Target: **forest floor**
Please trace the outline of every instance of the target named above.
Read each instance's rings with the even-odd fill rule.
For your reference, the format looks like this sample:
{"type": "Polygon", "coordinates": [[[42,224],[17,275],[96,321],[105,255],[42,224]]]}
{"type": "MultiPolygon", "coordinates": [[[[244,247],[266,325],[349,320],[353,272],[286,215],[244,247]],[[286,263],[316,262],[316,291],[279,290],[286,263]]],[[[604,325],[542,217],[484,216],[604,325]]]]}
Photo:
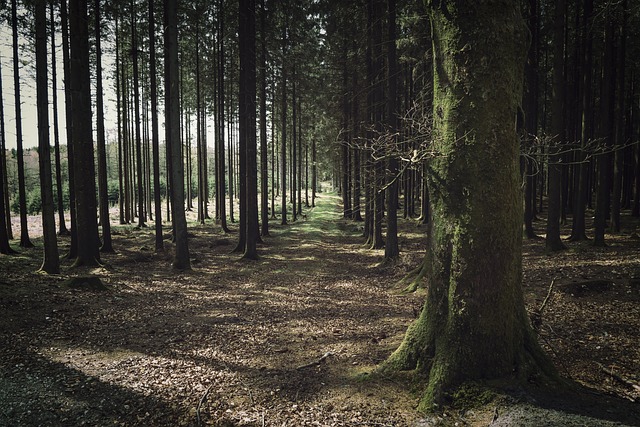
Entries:
{"type": "MultiPolygon", "coordinates": [[[[640,244],[637,221],[625,217],[625,232],[607,236],[609,246],[597,249],[588,244],[568,243],[568,250],[555,254],[545,254],[543,241],[524,241],[524,289],[528,311],[538,311],[549,293],[540,324],[540,340],[561,374],[576,385],[571,391],[537,393],[517,391],[426,415],[415,412],[422,384],[396,378],[366,378],[399,344],[405,331],[421,309],[426,293],[402,294],[401,278],[419,265],[425,250],[425,228],[416,227],[415,221],[401,221],[401,259],[394,265],[380,265],[384,253],[364,248],[360,224],[341,220],[337,197],[324,193],[299,221],[286,226],[271,221],[271,234],[259,248],[260,261],[245,261],[232,252],[236,235],[224,235],[215,224],[190,227],[190,245],[193,271],[177,273],[170,268],[172,245],[166,240],[167,253],[154,254],[152,229],[113,226],[115,254],[104,254],[102,269],[71,268],[65,260],[62,275],[37,274],[42,249],[21,249],[18,255],[0,257],[0,426],[297,426],[568,425],[593,426],[640,425],[640,244]],[[70,278],[98,276],[107,290],[94,286],[72,286],[70,278]]],[[[61,254],[68,246],[68,238],[62,238],[61,254]]]]}

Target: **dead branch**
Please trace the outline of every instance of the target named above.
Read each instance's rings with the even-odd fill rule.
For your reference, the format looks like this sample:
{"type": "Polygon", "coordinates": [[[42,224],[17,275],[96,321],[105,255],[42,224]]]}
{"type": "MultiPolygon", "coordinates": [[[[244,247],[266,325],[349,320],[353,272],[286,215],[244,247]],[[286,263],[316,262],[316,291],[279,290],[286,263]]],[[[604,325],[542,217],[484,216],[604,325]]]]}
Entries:
{"type": "Polygon", "coordinates": [[[551,282],[550,286],[549,286],[547,294],[542,304],[538,310],[539,315],[542,316],[543,311],[551,297],[556,278],[553,278],[551,282]]]}
{"type": "Polygon", "coordinates": [[[324,362],[329,356],[333,355],[333,353],[331,352],[325,352],[319,359],[298,367],[295,369],[300,370],[305,369],[310,367],[317,366],[324,362]]]}
{"type": "Polygon", "coordinates": [[[213,385],[213,382],[205,391],[201,397],[198,403],[196,410],[197,424],[199,427],[202,425],[201,422],[201,417],[200,415],[202,406],[204,403],[213,385]]]}
{"type": "Polygon", "coordinates": [[[601,370],[605,373],[609,375],[617,381],[633,389],[638,392],[640,392],[640,385],[637,384],[622,376],[621,375],[614,372],[613,369],[609,369],[607,368],[603,365],[599,363],[598,364],[601,370]]]}

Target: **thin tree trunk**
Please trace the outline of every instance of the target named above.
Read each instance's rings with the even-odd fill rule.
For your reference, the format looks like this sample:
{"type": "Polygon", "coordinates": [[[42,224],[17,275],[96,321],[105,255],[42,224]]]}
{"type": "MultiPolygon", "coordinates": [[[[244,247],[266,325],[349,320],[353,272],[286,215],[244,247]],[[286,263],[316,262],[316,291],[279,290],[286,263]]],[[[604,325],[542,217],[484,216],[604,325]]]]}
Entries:
{"type": "Polygon", "coordinates": [[[109,212],[109,206],[107,182],[107,171],[105,137],[103,96],[102,75],[101,29],[100,0],[95,0],[94,6],[95,22],[96,66],[96,102],[97,124],[96,128],[97,144],[98,166],[99,213],[102,230],[102,246],[100,250],[103,252],[114,252],[111,235],[109,212]]]}
{"type": "Polygon", "coordinates": [[[286,36],[287,32],[287,26],[283,25],[282,44],[282,53],[283,57],[282,70],[282,75],[281,94],[282,98],[281,105],[281,129],[280,159],[281,208],[281,224],[285,226],[288,222],[287,219],[287,208],[286,197],[287,189],[286,185],[287,167],[286,159],[287,129],[287,77],[286,62],[287,40],[286,36]]]}
{"type": "Polygon", "coordinates": [[[73,116],[71,82],[72,77],[71,72],[70,43],[69,26],[67,8],[67,0],[61,0],[60,4],[61,26],[63,54],[63,70],[65,86],[65,109],[66,125],[67,147],[67,153],[69,188],[70,226],[71,235],[70,248],[66,258],[71,259],[75,259],[78,251],[77,230],[76,222],[77,218],[76,199],[75,184],[74,145],[73,116]]]}
{"type": "Polygon", "coordinates": [[[396,135],[398,131],[397,82],[396,30],[396,4],[395,0],[388,0],[388,38],[387,42],[388,66],[388,78],[387,121],[392,140],[390,150],[389,158],[387,166],[389,175],[386,193],[387,223],[385,250],[385,259],[393,259],[399,256],[397,217],[398,197],[398,160],[392,152],[396,150],[397,139],[396,135]]]}
{"type": "Polygon", "coordinates": [[[181,147],[180,136],[179,74],[178,61],[178,33],[177,0],[165,0],[164,5],[164,29],[165,79],[165,120],[166,138],[171,167],[170,175],[171,197],[171,209],[173,217],[173,225],[176,245],[173,267],[178,270],[190,270],[190,264],[186,218],[184,210],[184,166],[181,147]]]}
{"type": "Polygon", "coordinates": [[[152,131],[153,179],[153,184],[155,223],[155,251],[160,252],[164,251],[164,245],[162,229],[162,215],[160,185],[160,169],[159,146],[159,124],[157,108],[157,81],[156,58],[156,38],[154,0],[148,0],[149,18],[150,74],[151,119],[152,121],[152,131]]]}
{"type": "Polygon", "coordinates": [[[610,206],[611,174],[611,163],[612,157],[609,151],[613,147],[614,127],[615,95],[615,81],[614,38],[614,23],[612,15],[606,16],[604,48],[601,101],[599,136],[603,142],[605,152],[599,155],[597,161],[597,192],[595,212],[595,221],[594,246],[605,247],[605,233],[610,206]]]}
{"type": "Polygon", "coordinates": [[[241,207],[244,199],[244,205],[241,209],[241,218],[244,210],[244,224],[240,224],[246,226],[243,258],[254,260],[258,258],[256,245],[259,238],[257,188],[257,167],[256,114],[256,49],[255,0],[240,0],[239,15],[240,80],[239,101],[240,140],[240,153],[241,207]],[[242,190],[244,186],[244,195],[242,190]]]}
{"type": "Polygon", "coordinates": [[[554,53],[553,76],[553,100],[552,109],[551,140],[549,148],[549,155],[548,166],[549,172],[546,247],[548,251],[558,251],[566,248],[560,237],[561,197],[562,170],[558,153],[563,145],[564,125],[563,115],[564,101],[563,57],[565,0],[560,0],[556,3],[553,39],[554,53]]]}
{"type": "Polygon", "coordinates": [[[58,235],[69,235],[66,225],[64,214],[64,203],[62,181],[62,170],[60,150],[58,111],[57,82],[56,56],[55,25],[53,1],[49,5],[51,28],[51,43],[52,97],[53,119],[54,143],[55,148],[54,152],[56,172],[56,188],[58,219],[58,235]]]}
{"type": "Polygon", "coordinates": [[[265,0],[260,0],[260,26],[261,30],[260,65],[260,152],[261,184],[261,230],[260,234],[263,236],[269,236],[269,227],[268,172],[267,133],[267,114],[266,99],[267,97],[266,84],[266,15],[265,0]]]}
{"type": "Polygon", "coordinates": [[[47,53],[47,33],[46,4],[45,0],[37,0],[35,6],[36,54],[36,77],[38,133],[38,151],[40,182],[40,190],[42,206],[42,217],[44,252],[44,259],[40,270],[49,274],[59,274],[60,266],[56,236],[55,212],[53,200],[49,132],[47,53]]]}
{"type": "Polygon", "coordinates": [[[293,63],[292,88],[292,127],[291,150],[291,189],[290,194],[292,202],[292,213],[293,221],[297,220],[298,213],[297,204],[297,118],[298,112],[297,105],[296,80],[297,80],[296,69],[296,62],[293,63]]]}
{"type": "Polygon", "coordinates": [[[16,130],[17,152],[18,180],[20,220],[21,227],[20,242],[20,247],[29,248],[34,246],[29,237],[28,230],[26,198],[25,170],[23,152],[22,117],[20,85],[19,57],[18,48],[17,11],[17,4],[16,0],[11,0],[12,16],[13,60],[14,76],[15,114],[16,130]]]}
{"type": "MultiPolygon", "coordinates": [[[[8,184],[7,162],[6,155],[6,132],[4,116],[4,98],[0,96],[0,182],[2,197],[0,201],[2,208],[0,212],[1,219],[0,228],[0,253],[7,254],[12,252],[9,246],[8,240],[13,238],[11,223],[11,213],[9,197],[8,184]],[[6,237],[6,246],[3,241],[6,237]]],[[[2,88],[2,72],[0,63],[0,94],[3,93],[2,88]]]]}
{"type": "Polygon", "coordinates": [[[70,39],[71,55],[70,59],[71,81],[71,97],[73,132],[72,138],[75,178],[76,211],[77,215],[76,227],[77,239],[77,256],[74,266],[90,266],[99,264],[99,240],[96,214],[97,210],[94,157],[91,112],[90,73],[89,68],[90,64],[87,10],[87,2],[79,0],[71,0],[69,14],[70,22],[70,39]]]}
{"type": "Polygon", "coordinates": [[[140,86],[139,88],[138,38],[136,24],[137,17],[134,3],[132,0],[131,5],[132,48],[133,66],[134,96],[134,112],[135,134],[135,148],[136,166],[138,214],[138,222],[137,226],[141,228],[146,226],[146,219],[144,209],[144,204],[143,169],[142,147],[140,123],[140,86]]]}
{"type": "Polygon", "coordinates": [[[593,43],[592,28],[593,0],[584,0],[584,8],[583,31],[582,39],[583,45],[582,82],[582,95],[581,146],[577,155],[578,163],[578,182],[575,194],[571,240],[574,241],[582,241],[587,240],[586,231],[586,209],[588,185],[588,171],[590,167],[590,161],[588,161],[584,149],[590,141],[592,137],[592,123],[591,119],[592,103],[592,73],[593,61],[592,57],[593,43]]]}
{"type": "Polygon", "coordinates": [[[217,40],[218,44],[218,117],[219,125],[217,139],[218,144],[217,149],[217,156],[218,162],[216,170],[217,176],[216,182],[217,186],[217,196],[219,205],[221,226],[224,232],[228,233],[230,231],[227,224],[226,203],[225,150],[225,140],[224,136],[225,124],[225,91],[224,80],[225,72],[224,29],[224,24],[223,1],[220,0],[218,7],[219,17],[219,24],[217,40]]]}

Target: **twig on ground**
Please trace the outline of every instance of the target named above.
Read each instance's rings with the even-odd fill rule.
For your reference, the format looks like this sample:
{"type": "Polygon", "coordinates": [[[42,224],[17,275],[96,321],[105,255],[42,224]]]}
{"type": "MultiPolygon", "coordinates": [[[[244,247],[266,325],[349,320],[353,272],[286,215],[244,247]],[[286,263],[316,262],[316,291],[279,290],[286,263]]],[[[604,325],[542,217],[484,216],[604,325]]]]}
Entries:
{"type": "Polygon", "coordinates": [[[551,297],[555,282],[556,278],[553,278],[551,282],[550,286],[549,286],[547,294],[543,302],[538,311],[539,315],[542,316],[543,311],[551,297]]]}
{"type": "Polygon", "coordinates": [[[635,391],[640,392],[640,385],[639,385],[616,373],[611,369],[606,368],[605,366],[599,363],[598,364],[601,370],[619,382],[628,386],[634,389],[635,391]]]}
{"type": "Polygon", "coordinates": [[[540,307],[535,311],[531,315],[531,320],[534,330],[539,331],[542,324],[542,320],[543,312],[552,295],[553,290],[556,278],[553,278],[549,287],[547,294],[540,307]]]}
{"type": "Polygon", "coordinates": [[[201,418],[200,414],[202,406],[204,403],[213,385],[212,383],[205,391],[201,397],[199,401],[196,409],[197,425],[200,427],[201,425],[201,418]]]}
{"type": "Polygon", "coordinates": [[[316,360],[296,368],[298,370],[300,370],[319,365],[326,360],[326,359],[330,356],[334,354],[331,352],[325,352],[320,358],[316,360]]]}

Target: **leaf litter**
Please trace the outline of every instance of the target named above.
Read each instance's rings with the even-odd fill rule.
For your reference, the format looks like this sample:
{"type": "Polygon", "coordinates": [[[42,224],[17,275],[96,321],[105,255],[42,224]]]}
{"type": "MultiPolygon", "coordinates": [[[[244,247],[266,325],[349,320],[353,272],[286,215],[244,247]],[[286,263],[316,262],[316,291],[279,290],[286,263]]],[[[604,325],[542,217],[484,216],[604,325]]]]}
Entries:
{"type": "MultiPolygon", "coordinates": [[[[212,224],[190,227],[192,255],[199,261],[191,272],[177,273],[169,267],[172,248],[167,240],[167,253],[156,254],[149,250],[153,241],[149,230],[115,226],[114,245],[119,253],[104,255],[105,268],[95,271],[72,269],[67,261],[60,276],[35,275],[41,256],[38,249],[22,250],[18,257],[0,257],[4,276],[0,282],[0,425],[195,426],[356,426],[487,425],[494,415],[494,407],[426,416],[415,411],[420,391],[418,384],[402,384],[396,379],[360,380],[394,350],[422,305],[425,293],[401,294],[398,282],[419,264],[424,254],[425,230],[408,220],[401,223],[401,248],[409,248],[393,266],[380,266],[383,252],[364,248],[358,224],[341,220],[334,210],[336,198],[325,194],[315,209],[308,210],[306,218],[289,226],[271,225],[272,236],[259,249],[261,257],[257,262],[240,261],[229,245],[211,244],[224,239],[234,240],[212,224]],[[86,275],[98,275],[109,290],[100,292],[64,287],[64,281],[86,275]]],[[[640,246],[630,236],[608,235],[609,247],[601,249],[574,243],[563,253],[548,255],[540,241],[524,241],[524,296],[530,314],[540,307],[554,278],[557,283],[541,315],[539,330],[541,342],[561,373],[596,393],[637,402],[640,397],[640,365],[640,246]],[[609,281],[610,286],[578,294],[572,286],[595,279],[609,281]]]]}

